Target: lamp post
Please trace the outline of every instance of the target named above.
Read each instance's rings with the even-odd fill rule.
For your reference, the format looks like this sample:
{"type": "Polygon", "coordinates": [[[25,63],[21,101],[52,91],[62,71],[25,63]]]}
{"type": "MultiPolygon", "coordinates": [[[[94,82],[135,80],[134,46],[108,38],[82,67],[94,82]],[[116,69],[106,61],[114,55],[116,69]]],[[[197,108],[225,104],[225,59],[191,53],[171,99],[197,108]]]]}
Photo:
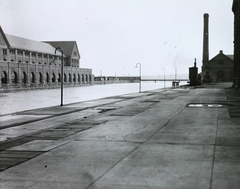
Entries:
{"type": "Polygon", "coordinates": [[[175,82],[177,78],[177,68],[175,68],[175,82]]]}
{"type": "Polygon", "coordinates": [[[62,54],[61,57],[61,102],[60,106],[63,106],[63,65],[64,67],[63,62],[63,49],[61,47],[57,47],[55,50],[55,55],[58,49],[59,50],[60,50],[62,54]]]}
{"type": "Polygon", "coordinates": [[[162,70],[164,70],[164,89],[165,87],[165,67],[162,67],[162,70]]]}
{"type": "Polygon", "coordinates": [[[135,68],[138,68],[138,64],[139,66],[139,78],[140,76],[139,81],[139,93],[141,93],[141,64],[139,63],[137,63],[135,68]]]}

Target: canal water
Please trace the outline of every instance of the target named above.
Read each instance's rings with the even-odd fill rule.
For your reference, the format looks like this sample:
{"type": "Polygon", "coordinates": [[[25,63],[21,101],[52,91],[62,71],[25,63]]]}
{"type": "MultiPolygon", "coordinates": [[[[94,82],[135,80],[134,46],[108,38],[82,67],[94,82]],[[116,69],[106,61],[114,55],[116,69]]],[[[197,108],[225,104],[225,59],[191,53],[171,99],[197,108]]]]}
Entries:
{"type": "MultiPolygon", "coordinates": [[[[60,105],[61,101],[61,92],[60,88],[56,89],[52,89],[30,90],[17,91],[5,92],[0,92],[0,116],[2,115],[9,114],[21,111],[52,106],[60,105]]],[[[72,103],[97,99],[112,96],[139,92],[139,83],[124,83],[120,84],[95,85],[90,86],[78,87],[74,87],[64,88],[64,95],[63,104],[67,104],[72,103]]],[[[152,90],[162,88],[164,88],[164,82],[142,82],[141,87],[142,91],[152,90]]],[[[172,87],[172,82],[165,82],[165,87],[172,87]]],[[[180,85],[185,85],[187,82],[181,82],[180,85]]]]}

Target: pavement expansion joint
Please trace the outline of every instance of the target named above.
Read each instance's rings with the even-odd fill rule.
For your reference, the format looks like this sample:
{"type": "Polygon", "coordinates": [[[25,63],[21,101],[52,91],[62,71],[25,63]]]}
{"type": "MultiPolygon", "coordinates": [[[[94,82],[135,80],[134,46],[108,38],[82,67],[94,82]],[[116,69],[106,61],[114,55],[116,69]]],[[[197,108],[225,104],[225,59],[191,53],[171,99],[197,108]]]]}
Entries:
{"type": "Polygon", "coordinates": [[[104,99],[115,99],[124,100],[128,100],[129,98],[129,100],[137,97],[133,96],[114,96],[112,97],[107,97],[104,99]]]}
{"type": "Polygon", "coordinates": [[[11,150],[2,150],[4,151],[0,151],[0,172],[10,168],[19,164],[25,162],[42,154],[46,152],[44,151],[29,151],[11,150]]]}
{"type": "Polygon", "coordinates": [[[142,102],[148,102],[155,103],[162,102],[159,100],[153,100],[149,99],[151,100],[146,100],[142,102]]]}
{"type": "Polygon", "coordinates": [[[164,145],[162,144],[167,145],[174,145],[189,146],[214,146],[214,144],[199,143],[192,143],[188,142],[190,143],[179,142],[173,143],[175,142],[162,142],[148,141],[147,143],[151,144],[155,144],[164,145]]]}
{"type": "Polygon", "coordinates": [[[174,96],[163,96],[158,98],[161,100],[163,99],[166,100],[174,100],[172,99],[176,98],[176,96],[172,97],[174,96]]]}

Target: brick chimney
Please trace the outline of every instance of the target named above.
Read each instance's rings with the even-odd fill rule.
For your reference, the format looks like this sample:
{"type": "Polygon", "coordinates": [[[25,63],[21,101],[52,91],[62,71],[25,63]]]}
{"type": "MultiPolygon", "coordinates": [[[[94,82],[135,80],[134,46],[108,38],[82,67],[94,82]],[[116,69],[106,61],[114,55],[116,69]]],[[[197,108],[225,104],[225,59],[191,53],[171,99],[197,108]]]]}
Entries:
{"type": "Polygon", "coordinates": [[[203,56],[202,60],[203,66],[207,65],[205,64],[208,63],[209,59],[209,33],[208,26],[209,20],[208,22],[209,16],[206,12],[203,16],[204,17],[204,21],[203,36],[203,56]]]}

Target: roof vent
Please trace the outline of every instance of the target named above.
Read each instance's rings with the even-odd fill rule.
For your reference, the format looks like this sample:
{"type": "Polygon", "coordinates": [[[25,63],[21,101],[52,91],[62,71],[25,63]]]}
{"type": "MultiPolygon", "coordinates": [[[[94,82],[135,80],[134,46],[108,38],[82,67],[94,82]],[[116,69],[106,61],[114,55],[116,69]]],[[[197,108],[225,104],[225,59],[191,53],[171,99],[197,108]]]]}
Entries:
{"type": "Polygon", "coordinates": [[[218,51],[222,54],[223,52],[223,50],[218,51]]]}

